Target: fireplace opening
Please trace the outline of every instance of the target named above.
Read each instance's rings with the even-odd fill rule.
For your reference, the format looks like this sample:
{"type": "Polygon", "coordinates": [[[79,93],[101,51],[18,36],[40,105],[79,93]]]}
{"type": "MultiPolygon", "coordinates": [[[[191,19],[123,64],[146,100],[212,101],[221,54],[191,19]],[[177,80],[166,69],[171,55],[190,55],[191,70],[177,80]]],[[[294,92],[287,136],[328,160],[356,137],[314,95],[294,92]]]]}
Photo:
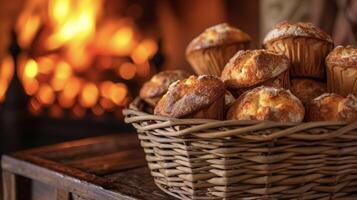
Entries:
{"type": "Polygon", "coordinates": [[[149,13],[139,1],[123,1],[119,3],[112,0],[27,0],[23,5],[10,29],[14,36],[8,40],[8,50],[0,61],[0,108],[2,136],[2,152],[19,148],[34,146],[101,134],[131,131],[130,127],[123,123],[122,109],[126,106],[137,93],[140,85],[152,75],[162,64],[162,55],[159,45],[159,36],[150,20],[149,13]]]}

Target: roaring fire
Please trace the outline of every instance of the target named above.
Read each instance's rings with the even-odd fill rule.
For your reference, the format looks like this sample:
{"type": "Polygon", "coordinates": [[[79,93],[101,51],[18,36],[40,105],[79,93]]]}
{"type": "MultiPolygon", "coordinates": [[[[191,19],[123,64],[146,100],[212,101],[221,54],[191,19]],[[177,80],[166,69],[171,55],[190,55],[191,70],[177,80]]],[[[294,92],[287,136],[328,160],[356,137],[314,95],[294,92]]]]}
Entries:
{"type": "MultiPolygon", "coordinates": [[[[64,114],[64,110],[69,110],[72,116],[78,118],[84,116],[88,110],[98,117],[106,112],[117,112],[128,100],[129,93],[126,81],[135,79],[139,80],[146,77],[150,74],[150,65],[148,61],[157,53],[158,47],[155,39],[142,37],[132,19],[127,18],[113,19],[104,18],[102,11],[104,0],[44,0],[47,4],[39,4],[35,2],[31,5],[27,5],[25,11],[20,15],[16,29],[19,36],[19,44],[26,52],[19,59],[18,74],[24,86],[25,92],[30,96],[29,109],[35,116],[47,110],[52,117],[60,117],[64,114]]],[[[4,72],[3,66],[0,70],[0,100],[4,98],[4,89],[6,85],[1,83],[9,81],[8,76],[12,75],[12,70],[4,72]]],[[[9,60],[4,59],[2,65],[10,66],[9,60]]]]}

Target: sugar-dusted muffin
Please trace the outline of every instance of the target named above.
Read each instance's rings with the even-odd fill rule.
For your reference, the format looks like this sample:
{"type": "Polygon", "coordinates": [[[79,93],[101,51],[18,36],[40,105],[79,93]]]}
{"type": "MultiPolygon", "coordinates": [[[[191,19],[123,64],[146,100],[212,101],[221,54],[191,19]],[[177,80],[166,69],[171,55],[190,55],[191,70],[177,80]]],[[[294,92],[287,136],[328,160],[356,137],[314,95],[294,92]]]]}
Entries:
{"type": "Polygon", "coordinates": [[[317,27],[310,23],[301,23],[291,24],[287,22],[280,23],[272,30],[267,34],[263,42],[264,48],[285,54],[291,61],[290,75],[293,77],[308,77],[324,79],[325,77],[325,63],[324,61],[328,53],[332,50],[334,45],[331,37],[327,34],[317,27]]]}
{"type": "Polygon", "coordinates": [[[327,83],[328,91],[339,94],[345,96],[351,93],[357,96],[357,49],[350,46],[342,47],[344,46],[338,46],[331,52],[330,52],[326,59],[327,71],[327,83]]]}
{"type": "Polygon", "coordinates": [[[202,75],[197,77],[195,76],[191,76],[187,79],[176,82],[170,85],[168,91],[160,100],[155,108],[154,113],[157,115],[170,117],[175,118],[194,118],[217,119],[221,119],[224,117],[224,113],[225,95],[226,91],[223,83],[218,77],[209,75],[202,75]]]}
{"type": "Polygon", "coordinates": [[[326,92],[326,84],[323,82],[311,79],[305,78],[297,78],[292,80],[291,81],[291,85],[290,89],[292,93],[296,96],[302,101],[304,105],[307,105],[315,98],[326,92]]]}
{"type": "Polygon", "coordinates": [[[259,49],[261,50],[242,50],[237,52],[230,60],[227,64],[222,72],[221,79],[232,93],[237,96],[245,91],[261,85],[270,86],[278,88],[289,88],[289,68],[290,64],[289,60],[285,55],[276,53],[272,51],[270,51],[259,49]]]}
{"type": "Polygon", "coordinates": [[[289,91],[282,88],[277,88],[261,86],[246,92],[241,95],[234,103],[229,110],[227,114],[227,119],[244,120],[267,120],[281,122],[300,122],[303,120],[305,111],[304,107],[300,100],[289,91]]]}
{"type": "Polygon", "coordinates": [[[191,41],[186,50],[186,57],[188,61],[192,66],[198,75],[205,75],[203,74],[220,76],[222,70],[225,65],[234,54],[239,50],[248,49],[251,39],[249,35],[245,33],[238,29],[231,26],[226,23],[222,23],[211,27],[207,29],[202,33],[191,41]]]}
{"type": "Polygon", "coordinates": [[[357,99],[354,95],[350,94],[345,99],[344,97],[334,93],[326,93],[314,99],[308,108],[307,116],[306,117],[308,121],[336,121],[357,122],[357,99]]]}
{"type": "Polygon", "coordinates": [[[168,71],[163,71],[155,75],[147,82],[143,85],[140,91],[139,96],[150,105],[155,106],[157,103],[161,98],[167,91],[171,83],[172,83],[178,80],[182,80],[187,78],[191,75],[190,74],[182,70],[166,70],[168,71]]]}

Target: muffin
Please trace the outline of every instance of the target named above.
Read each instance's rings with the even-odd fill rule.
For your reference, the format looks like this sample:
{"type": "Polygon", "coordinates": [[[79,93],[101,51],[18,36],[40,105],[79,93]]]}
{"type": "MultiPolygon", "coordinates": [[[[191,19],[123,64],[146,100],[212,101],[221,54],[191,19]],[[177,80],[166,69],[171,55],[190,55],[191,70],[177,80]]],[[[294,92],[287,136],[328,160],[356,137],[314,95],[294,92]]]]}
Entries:
{"type": "Polygon", "coordinates": [[[326,58],[327,72],[327,86],[329,92],[337,93],[341,95],[345,96],[351,93],[352,94],[357,95],[357,49],[350,46],[345,47],[341,46],[337,46],[326,58]]]}
{"type": "Polygon", "coordinates": [[[186,50],[186,57],[188,61],[193,67],[195,71],[198,75],[213,75],[220,76],[221,72],[225,65],[234,54],[239,50],[248,49],[251,39],[249,35],[236,28],[224,23],[213,26],[207,29],[197,37],[191,41],[186,50]]]}
{"type": "Polygon", "coordinates": [[[291,24],[287,22],[282,22],[276,26],[273,30],[268,33],[263,41],[263,44],[266,49],[272,50],[280,53],[284,53],[291,61],[290,75],[293,77],[308,77],[321,79],[325,78],[325,59],[328,53],[332,50],[334,45],[331,37],[327,34],[317,27],[310,23],[301,23],[291,24]]]}
{"type": "Polygon", "coordinates": [[[168,91],[160,100],[155,108],[154,113],[157,115],[175,118],[194,118],[217,119],[222,119],[224,116],[224,106],[225,102],[224,98],[225,94],[225,90],[223,82],[218,78],[214,76],[207,75],[203,75],[198,77],[194,76],[190,76],[189,78],[184,80],[178,81],[170,85],[168,91]]]}
{"type": "Polygon", "coordinates": [[[344,97],[334,93],[326,93],[314,99],[308,109],[307,120],[312,121],[336,121],[357,122],[357,99],[354,95],[350,94],[345,99],[344,97]]]}
{"type": "Polygon", "coordinates": [[[241,50],[236,53],[230,60],[227,64],[222,72],[221,79],[225,84],[228,89],[236,96],[248,90],[261,85],[270,86],[278,88],[289,88],[289,68],[290,64],[289,60],[285,55],[276,53],[271,51],[263,50],[241,50]]]}
{"type": "Polygon", "coordinates": [[[279,122],[300,122],[303,120],[305,111],[304,107],[300,100],[289,91],[282,88],[277,88],[261,86],[246,92],[241,95],[234,103],[229,110],[227,114],[227,119],[242,120],[267,120],[279,122]]]}
{"type": "Polygon", "coordinates": [[[323,82],[317,81],[317,80],[302,78],[301,79],[297,78],[292,80],[290,89],[292,93],[300,99],[305,106],[307,105],[315,98],[326,92],[326,84],[323,82]]]}
{"type": "Polygon", "coordinates": [[[182,80],[187,78],[191,75],[190,74],[184,71],[180,70],[167,70],[169,71],[164,71],[157,74],[152,77],[149,81],[144,84],[140,90],[139,96],[146,102],[152,106],[155,106],[157,103],[161,98],[167,91],[171,83],[172,83],[178,80],[182,80]]]}

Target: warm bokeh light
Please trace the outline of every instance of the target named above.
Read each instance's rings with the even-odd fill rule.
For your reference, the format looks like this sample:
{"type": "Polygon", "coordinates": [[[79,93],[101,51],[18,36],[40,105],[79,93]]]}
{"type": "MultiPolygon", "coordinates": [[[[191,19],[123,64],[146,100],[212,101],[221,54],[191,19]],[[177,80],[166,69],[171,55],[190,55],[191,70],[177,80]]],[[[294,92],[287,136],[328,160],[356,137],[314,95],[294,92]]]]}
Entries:
{"type": "Polygon", "coordinates": [[[18,36],[18,42],[21,47],[25,49],[29,47],[35,36],[35,35],[40,27],[41,23],[41,19],[39,15],[35,15],[29,16],[29,14],[25,12],[19,17],[19,20],[17,26],[18,32],[20,33],[18,36]]]}
{"type": "Polygon", "coordinates": [[[150,64],[147,62],[144,63],[139,65],[137,65],[137,75],[141,77],[147,77],[150,73],[150,64]]]}
{"type": "Polygon", "coordinates": [[[85,107],[90,107],[94,106],[97,102],[99,93],[97,86],[93,83],[86,83],[83,87],[83,89],[80,98],[80,104],[85,107]]]}
{"type": "Polygon", "coordinates": [[[142,64],[149,60],[149,58],[153,56],[156,52],[158,47],[157,46],[155,42],[152,40],[148,39],[143,41],[135,48],[135,49],[132,53],[131,57],[136,64],[142,64]]]}
{"type": "Polygon", "coordinates": [[[75,102],[75,98],[71,98],[67,96],[62,92],[62,94],[61,92],[58,98],[58,101],[61,107],[62,106],[64,108],[69,108],[73,106],[75,102]]]}
{"type": "Polygon", "coordinates": [[[34,95],[38,90],[39,88],[39,84],[37,80],[36,79],[32,79],[26,80],[25,78],[24,83],[24,89],[26,93],[26,94],[30,95],[34,95]]]}
{"type": "Polygon", "coordinates": [[[113,111],[114,106],[115,106],[113,102],[111,100],[104,98],[102,98],[99,103],[100,103],[100,104],[105,110],[109,111],[113,111]]]}
{"type": "Polygon", "coordinates": [[[74,70],[78,72],[82,72],[90,68],[91,57],[89,52],[88,51],[85,46],[79,45],[70,45],[67,49],[66,58],[69,62],[74,70]]]}
{"type": "Polygon", "coordinates": [[[56,62],[54,58],[50,56],[42,56],[44,57],[39,57],[37,60],[39,73],[44,74],[50,74],[54,71],[56,63],[54,62],[56,62]]]}
{"type": "Polygon", "coordinates": [[[125,84],[121,83],[117,83],[113,85],[112,85],[110,89],[110,98],[115,104],[120,105],[127,95],[127,86],[125,84]]]}
{"type": "Polygon", "coordinates": [[[111,88],[114,84],[110,81],[105,81],[101,83],[100,86],[100,92],[102,96],[109,99],[110,97],[111,88]]]}
{"type": "Polygon", "coordinates": [[[49,3],[49,15],[51,20],[54,24],[62,21],[68,14],[70,10],[70,0],[50,0],[49,3]]]}
{"type": "Polygon", "coordinates": [[[118,69],[118,75],[124,79],[128,80],[133,79],[136,73],[136,66],[134,64],[130,63],[125,63],[121,65],[118,69]]]}
{"type": "Polygon", "coordinates": [[[0,103],[4,101],[5,99],[6,94],[8,86],[10,85],[10,80],[11,82],[14,72],[14,64],[12,59],[9,55],[5,55],[1,61],[0,66],[0,103]]]}
{"type": "Polygon", "coordinates": [[[51,107],[49,109],[50,116],[54,118],[58,118],[62,117],[64,113],[60,106],[57,104],[53,104],[55,105],[51,105],[51,107]]]}
{"type": "Polygon", "coordinates": [[[58,63],[52,80],[51,83],[52,86],[55,91],[59,91],[63,89],[65,85],[68,81],[72,74],[72,68],[66,63],[62,61],[58,63]]]}
{"type": "Polygon", "coordinates": [[[42,104],[46,105],[50,105],[54,102],[55,98],[53,89],[47,84],[42,84],[39,89],[37,94],[37,98],[42,104]]]}
{"type": "Polygon", "coordinates": [[[133,40],[134,33],[131,27],[122,27],[114,34],[111,40],[112,47],[115,53],[119,55],[126,55],[130,53],[134,45],[133,40]]]}
{"type": "Polygon", "coordinates": [[[35,60],[31,59],[29,59],[26,64],[24,70],[24,76],[27,78],[35,78],[38,73],[38,66],[35,60]]]}
{"type": "Polygon", "coordinates": [[[50,6],[49,10],[55,29],[54,34],[49,37],[46,43],[48,49],[53,49],[58,48],[63,45],[73,40],[77,42],[84,42],[94,35],[95,30],[96,20],[99,11],[101,7],[101,0],[91,0],[71,1],[70,3],[64,2],[60,0],[53,0],[49,5],[50,6]]]}
{"type": "Polygon", "coordinates": [[[1,79],[0,80],[0,102],[3,102],[5,100],[5,96],[7,89],[8,85],[7,87],[7,82],[5,80],[1,79]]]}

